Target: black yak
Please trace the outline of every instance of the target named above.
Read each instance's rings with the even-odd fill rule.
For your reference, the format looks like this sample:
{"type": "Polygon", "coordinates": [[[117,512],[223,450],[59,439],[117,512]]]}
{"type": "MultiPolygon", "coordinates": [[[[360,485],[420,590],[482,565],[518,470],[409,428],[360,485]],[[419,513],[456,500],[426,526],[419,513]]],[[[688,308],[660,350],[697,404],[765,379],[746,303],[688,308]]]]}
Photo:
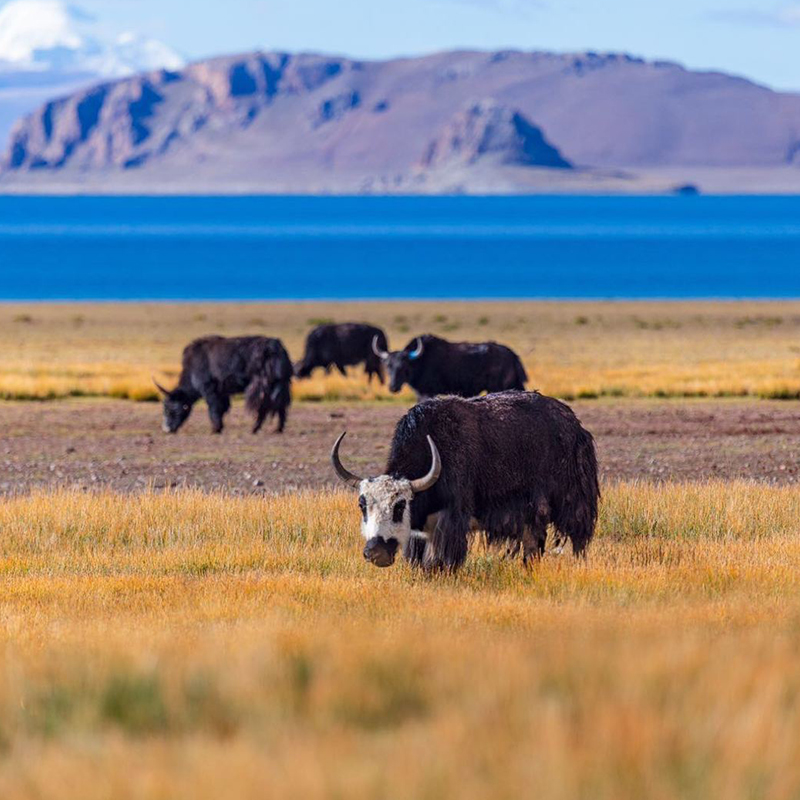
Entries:
{"type": "Polygon", "coordinates": [[[324,367],[328,373],[333,365],[345,376],[345,367],[363,362],[369,382],[375,374],[381,383],[385,381],[380,357],[374,351],[372,343],[376,342],[379,348],[386,350],[388,346],[385,332],[376,326],[361,323],[322,324],[312,330],[306,339],[305,352],[303,359],[295,365],[295,373],[298,378],[307,378],[316,367],[324,367]]]}
{"type": "Polygon", "coordinates": [[[390,380],[389,389],[397,394],[407,382],[415,391],[419,400],[443,394],[471,397],[484,392],[498,392],[513,389],[524,389],[527,381],[527,375],[517,354],[506,346],[493,342],[478,343],[452,342],[427,334],[410,341],[402,351],[388,352],[373,340],[373,350],[387,365],[390,380]]]}
{"type": "Polygon", "coordinates": [[[525,563],[544,554],[548,525],[552,524],[558,536],[570,538],[574,554],[583,555],[593,535],[598,512],[599,490],[594,440],[566,404],[535,392],[510,391],[468,399],[449,397],[426,401],[412,408],[397,424],[384,475],[363,479],[345,469],[338,452],[344,432],[332,447],[331,460],[338,477],[359,491],[365,558],[378,566],[391,566],[399,547],[411,563],[433,569],[456,570],[466,559],[470,530],[483,530],[490,543],[508,545],[512,551],[522,547],[525,563]]]}
{"type": "Polygon", "coordinates": [[[206,401],[213,433],[220,433],[223,428],[223,418],[230,407],[230,395],[244,393],[246,407],[255,417],[253,433],[258,432],[268,416],[278,415],[277,433],[283,431],[291,398],[291,381],[294,368],[280,339],[254,336],[228,338],[220,336],[207,336],[193,341],[183,350],[181,374],[177,388],[169,391],[154,381],[163,398],[163,430],[174,434],[187,419],[195,402],[202,398],[206,401]]]}

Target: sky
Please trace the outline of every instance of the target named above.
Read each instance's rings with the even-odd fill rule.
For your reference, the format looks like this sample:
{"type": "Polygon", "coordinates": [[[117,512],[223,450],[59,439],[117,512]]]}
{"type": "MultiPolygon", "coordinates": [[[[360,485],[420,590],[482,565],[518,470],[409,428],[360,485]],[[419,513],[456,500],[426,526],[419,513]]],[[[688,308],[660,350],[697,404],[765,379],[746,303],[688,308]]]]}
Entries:
{"type": "Polygon", "coordinates": [[[675,60],[693,68],[711,68],[739,74],[777,88],[800,90],[800,0],[590,0],[71,0],[121,31],[129,29],[162,39],[190,59],[257,48],[332,52],[364,58],[410,55],[455,47],[541,49],[563,51],[622,51],[650,58],[675,60]]]}

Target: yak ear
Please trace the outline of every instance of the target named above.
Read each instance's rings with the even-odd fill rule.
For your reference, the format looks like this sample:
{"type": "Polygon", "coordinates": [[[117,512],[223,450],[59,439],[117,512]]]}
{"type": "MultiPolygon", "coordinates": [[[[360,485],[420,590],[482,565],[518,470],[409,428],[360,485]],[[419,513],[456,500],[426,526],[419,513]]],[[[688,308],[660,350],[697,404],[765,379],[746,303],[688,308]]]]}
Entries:
{"type": "Polygon", "coordinates": [[[157,382],[153,375],[152,379],[155,386],[159,392],[164,398],[169,397],[171,393],[157,382]]]}

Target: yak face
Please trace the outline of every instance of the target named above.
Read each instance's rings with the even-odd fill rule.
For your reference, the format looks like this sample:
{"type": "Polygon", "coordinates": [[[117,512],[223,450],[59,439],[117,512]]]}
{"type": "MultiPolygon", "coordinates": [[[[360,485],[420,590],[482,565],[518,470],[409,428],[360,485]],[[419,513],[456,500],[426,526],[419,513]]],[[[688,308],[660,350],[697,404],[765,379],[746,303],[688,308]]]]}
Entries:
{"type": "Polygon", "coordinates": [[[416,367],[418,360],[423,355],[424,347],[423,340],[419,337],[402,351],[389,352],[379,347],[378,335],[374,335],[372,342],[372,351],[385,363],[389,376],[389,388],[392,393],[398,393],[405,383],[411,383],[417,371],[416,367]]]}
{"type": "Polygon", "coordinates": [[[362,517],[361,530],[366,543],[364,550],[364,558],[379,567],[387,567],[393,565],[398,547],[405,547],[411,537],[420,534],[410,529],[410,507],[413,496],[412,486],[410,481],[384,475],[362,481],[359,488],[359,505],[362,517]]]}
{"type": "Polygon", "coordinates": [[[313,369],[312,365],[307,364],[305,360],[296,362],[293,366],[294,374],[297,378],[305,378],[309,377],[313,369]]]}
{"type": "Polygon", "coordinates": [[[414,495],[431,489],[438,481],[442,468],[441,456],[431,436],[426,436],[431,455],[431,467],[424,477],[409,480],[402,478],[383,475],[373,478],[362,478],[351,472],[342,464],[339,454],[340,445],[347,432],[340,435],[334,444],[331,453],[331,462],[336,473],[343,482],[359,491],[359,503],[362,519],[362,534],[366,541],[363,557],[379,567],[387,567],[393,564],[398,547],[405,547],[413,537],[426,538],[424,533],[412,530],[410,508],[414,495]]]}
{"type": "Polygon", "coordinates": [[[386,364],[389,377],[389,388],[392,393],[396,393],[400,392],[404,385],[412,380],[413,376],[413,368],[406,352],[401,351],[391,353],[386,361],[386,364]]]}
{"type": "Polygon", "coordinates": [[[415,348],[389,353],[385,360],[389,377],[389,388],[392,393],[398,393],[406,383],[411,384],[417,372],[418,361],[422,354],[422,345],[418,339],[415,348]]]}
{"type": "Polygon", "coordinates": [[[162,428],[165,433],[175,433],[183,424],[189,416],[193,405],[193,401],[188,394],[180,389],[177,389],[164,395],[163,406],[163,419],[162,428]]]}

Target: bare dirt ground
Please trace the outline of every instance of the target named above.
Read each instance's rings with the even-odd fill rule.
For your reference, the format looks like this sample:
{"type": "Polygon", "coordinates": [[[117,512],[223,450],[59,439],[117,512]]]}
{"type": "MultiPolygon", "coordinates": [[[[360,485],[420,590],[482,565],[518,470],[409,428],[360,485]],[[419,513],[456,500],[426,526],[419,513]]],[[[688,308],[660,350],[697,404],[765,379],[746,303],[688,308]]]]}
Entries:
{"type": "MultiPolygon", "coordinates": [[[[384,404],[295,404],[285,434],[279,436],[267,431],[255,436],[249,432],[249,420],[239,404],[229,413],[226,431],[220,436],[210,435],[204,407],[199,405],[184,428],[173,437],[160,432],[160,407],[155,404],[110,400],[77,399],[44,403],[7,402],[0,405],[0,494],[11,494],[49,487],[106,488],[129,493],[154,488],[185,486],[243,494],[335,486],[327,456],[335,436],[346,428],[350,433],[342,449],[345,462],[354,472],[378,474],[385,460],[394,425],[405,409],[401,406],[384,404]]],[[[572,406],[596,438],[603,480],[632,479],[663,481],[746,478],[773,484],[795,483],[800,477],[800,404],[793,402],[726,400],[617,400],[576,402],[572,406]]]]}

